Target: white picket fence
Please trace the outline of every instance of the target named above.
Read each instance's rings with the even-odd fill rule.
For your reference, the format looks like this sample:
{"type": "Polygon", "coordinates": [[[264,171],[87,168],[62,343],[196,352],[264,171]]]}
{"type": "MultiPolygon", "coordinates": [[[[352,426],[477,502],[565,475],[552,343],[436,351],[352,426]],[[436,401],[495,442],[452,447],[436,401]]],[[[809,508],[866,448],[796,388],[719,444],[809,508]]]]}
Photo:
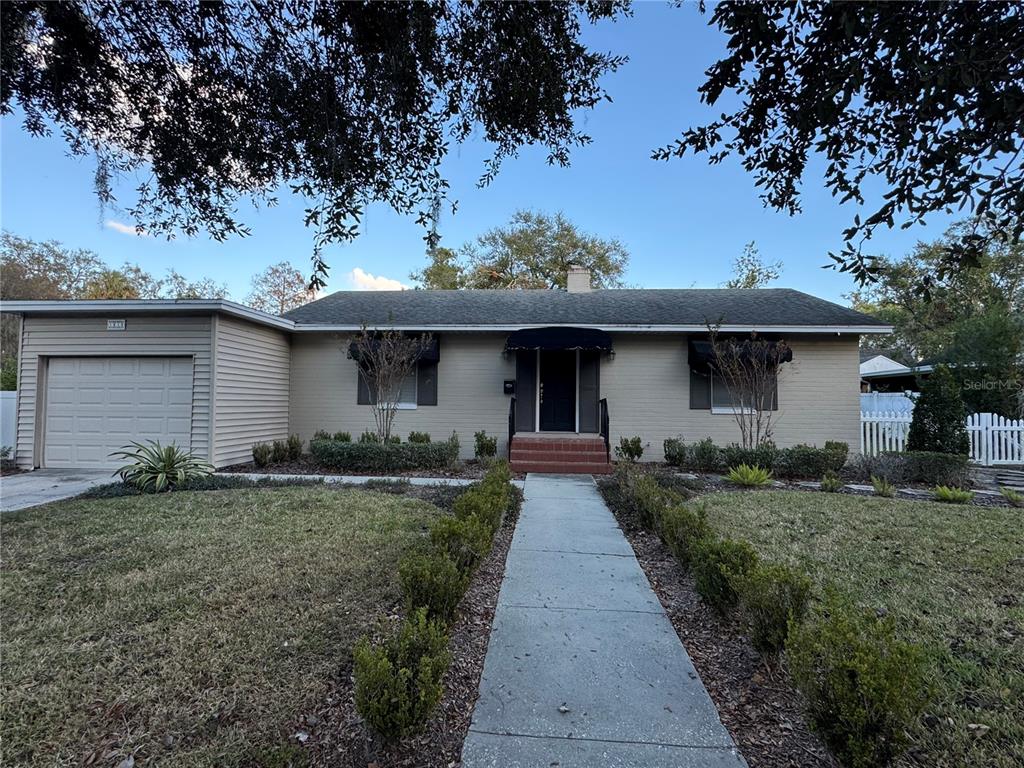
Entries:
{"type": "MultiPolygon", "coordinates": [[[[966,423],[971,448],[970,459],[984,466],[1024,464],[1024,420],[1013,420],[991,413],[970,414],[966,423]]],[[[901,452],[906,450],[906,443],[913,414],[895,411],[881,412],[869,412],[861,411],[861,452],[869,456],[890,451],[901,452]]]]}
{"type": "Polygon", "coordinates": [[[887,412],[896,412],[902,414],[912,414],[917,393],[889,393],[872,392],[860,394],[862,412],[878,413],[887,412]]]}

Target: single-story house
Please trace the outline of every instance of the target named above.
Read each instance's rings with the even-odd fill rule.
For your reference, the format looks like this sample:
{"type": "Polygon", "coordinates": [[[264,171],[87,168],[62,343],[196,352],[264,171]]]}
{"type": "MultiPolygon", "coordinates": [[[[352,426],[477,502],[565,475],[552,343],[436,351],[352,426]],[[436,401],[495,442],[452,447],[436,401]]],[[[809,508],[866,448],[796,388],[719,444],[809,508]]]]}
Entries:
{"type": "Polygon", "coordinates": [[[349,349],[350,338],[364,326],[431,333],[434,342],[404,386],[395,428],[403,438],[412,430],[429,432],[436,441],[458,432],[463,457],[473,456],[473,434],[481,430],[499,437],[499,453],[508,452],[510,434],[519,443],[521,465],[539,469],[555,465],[523,464],[537,447],[531,440],[548,438],[557,453],[607,437],[613,446],[621,436],[641,436],[645,459],[661,459],[663,439],[678,436],[692,442],[709,436],[723,446],[740,438],[728,392],[706,364],[708,323],[717,324],[722,332],[785,339],[793,353],[778,374],[774,439],[779,446],[843,439],[856,451],[859,431],[858,335],[889,331],[887,325],[855,311],[791,289],[591,289],[586,271],[573,271],[568,290],[337,292],[277,317],[225,300],[6,301],[1,310],[21,315],[16,460],[19,468],[113,468],[118,462],[109,455],[134,440],[172,441],[221,467],[251,460],[252,444],[297,434],[308,441],[318,429],[359,433],[374,426],[369,394],[349,349]]]}

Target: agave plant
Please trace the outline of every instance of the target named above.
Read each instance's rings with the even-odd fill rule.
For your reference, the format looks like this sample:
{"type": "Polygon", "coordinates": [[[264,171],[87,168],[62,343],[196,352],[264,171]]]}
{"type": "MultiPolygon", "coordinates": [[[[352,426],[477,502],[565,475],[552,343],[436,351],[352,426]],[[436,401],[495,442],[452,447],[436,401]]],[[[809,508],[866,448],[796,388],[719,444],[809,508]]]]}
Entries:
{"type": "Polygon", "coordinates": [[[164,447],[157,441],[151,441],[147,444],[135,442],[110,455],[130,461],[115,472],[127,483],[131,483],[144,492],[160,492],[171,489],[191,480],[209,476],[213,470],[212,465],[196,457],[190,452],[183,450],[173,443],[164,447]]]}
{"type": "Polygon", "coordinates": [[[739,485],[747,487],[759,487],[764,486],[770,483],[772,474],[770,471],[759,466],[753,466],[746,464],[741,464],[729,470],[727,477],[728,480],[739,485]]]}

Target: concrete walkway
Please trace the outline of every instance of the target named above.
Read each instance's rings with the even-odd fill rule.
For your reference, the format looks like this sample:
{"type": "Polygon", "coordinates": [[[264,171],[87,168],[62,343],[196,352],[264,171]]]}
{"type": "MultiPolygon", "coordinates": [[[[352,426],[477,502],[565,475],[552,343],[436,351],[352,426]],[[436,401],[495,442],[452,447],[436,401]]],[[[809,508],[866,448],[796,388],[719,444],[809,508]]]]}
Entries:
{"type": "Polygon", "coordinates": [[[617,768],[719,768],[745,765],[630,547],[589,476],[529,475],[525,484],[525,501],[509,553],[481,681],[480,693],[462,755],[464,768],[500,767],[617,768]]]}
{"type": "Polygon", "coordinates": [[[0,511],[6,512],[18,510],[76,496],[94,486],[114,482],[118,479],[113,477],[110,470],[72,470],[41,469],[33,471],[0,477],[0,511]]]}

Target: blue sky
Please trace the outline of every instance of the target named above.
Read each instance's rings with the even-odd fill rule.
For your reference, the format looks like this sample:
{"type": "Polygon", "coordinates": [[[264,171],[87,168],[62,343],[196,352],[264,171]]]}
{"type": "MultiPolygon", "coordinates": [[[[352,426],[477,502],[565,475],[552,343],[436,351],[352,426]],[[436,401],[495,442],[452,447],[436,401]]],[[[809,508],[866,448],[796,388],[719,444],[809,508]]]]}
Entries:
{"type": "MultiPolygon", "coordinates": [[[[650,160],[651,149],[669,143],[685,128],[707,120],[723,109],[702,106],[696,93],[705,69],[722,55],[725,39],[693,5],[677,8],[654,2],[636,4],[633,17],[589,29],[586,38],[596,48],[630,56],[630,62],[605,80],[614,101],[579,116],[593,143],[574,152],[570,169],[547,166],[543,149],[528,149],[506,163],[496,181],[482,190],[475,187],[489,148],[475,136],[452,151],[443,168],[459,204],[457,213],[442,220],[443,244],[454,248],[492,227],[506,223],[517,208],[563,212],[584,231],[621,241],[632,255],[626,281],[640,287],[714,287],[729,277],[732,263],[747,242],[755,240],[765,260],[785,262],[779,283],[837,301],[855,287],[850,277],[823,268],[829,251],[841,248],[841,234],[857,211],[853,205],[838,206],[820,180],[821,164],[812,164],[803,187],[803,213],[794,217],[762,207],[751,177],[733,160],[712,168],[703,158],[690,156],[666,163],[650,160]]],[[[241,212],[253,236],[220,244],[206,237],[168,241],[117,231],[117,224],[132,224],[122,211],[100,209],[92,188],[93,167],[89,159],[69,158],[60,137],[37,139],[24,134],[17,116],[3,120],[0,140],[0,225],[17,235],[91,249],[114,266],[129,260],[158,275],[172,267],[191,278],[208,276],[227,284],[233,298],[245,298],[252,273],[286,259],[307,271],[312,235],[302,226],[302,202],[284,193],[279,208],[241,212]]],[[[371,285],[365,274],[409,284],[408,273],[424,264],[423,231],[413,220],[373,205],[364,220],[363,234],[351,244],[333,246],[326,255],[332,268],[329,291],[371,285]]],[[[919,240],[937,238],[952,219],[935,216],[926,227],[876,232],[870,252],[902,256],[919,240]]],[[[128,201],[135,181],[126,178],[118,198],[128,201]]]]}

